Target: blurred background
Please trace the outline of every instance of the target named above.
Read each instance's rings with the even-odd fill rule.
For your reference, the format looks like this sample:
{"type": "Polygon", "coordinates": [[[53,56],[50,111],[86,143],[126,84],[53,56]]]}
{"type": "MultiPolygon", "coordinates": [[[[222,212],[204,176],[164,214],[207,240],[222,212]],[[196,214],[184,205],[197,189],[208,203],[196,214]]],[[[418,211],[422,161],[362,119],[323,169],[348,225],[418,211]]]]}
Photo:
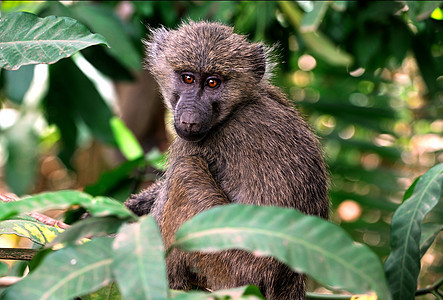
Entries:
{"type": "MultiPolygon", "coordinates": [[[[275,52],[278,63],[272,82],[284,91],[306,118],[321,139],[331,176],[330,192],[332,221],[345,228],[355,240],[368,244],[383,260],[389,252],[389,225],[392,214],[403,198],[403,194],[416,178],[435,164],[443,162],[442,25],[442,1],[295,1],[291,2],[251,1],[133,1],[40,1],[4,1],[0,3],[2,17],[15,11],[28,11],[43,17],[51,15],[72,17],[87,26],[92,32],[103,34],[111,47],[94,46],[52,65],[24,66],[15,71],[0,70],[0,193],[10,192],[21,195],[65,189],[82,189],[93,195],[107,195],[122,201],[161,175],[163,155],[174,136],[169,124],[170,117],[164,107],[155,82],[143,66],[143,46],[141,40],[145,38],[149,27],[165,26],[174,28],[184,20],[216,20],[234,26],[237,33],[246,34],[250,40],[277,46],[275,52]],[[132,132],[148,155],[144,160],[123,155],[112,124],[116,115],[132,132]]],[[[442,255],[442,234],[424,257],[419,288],[436,281],[443,272],[442,255]]],[[[443,219],[443,208],[441,204],[426,219],[430,222],[443,219]]]]}

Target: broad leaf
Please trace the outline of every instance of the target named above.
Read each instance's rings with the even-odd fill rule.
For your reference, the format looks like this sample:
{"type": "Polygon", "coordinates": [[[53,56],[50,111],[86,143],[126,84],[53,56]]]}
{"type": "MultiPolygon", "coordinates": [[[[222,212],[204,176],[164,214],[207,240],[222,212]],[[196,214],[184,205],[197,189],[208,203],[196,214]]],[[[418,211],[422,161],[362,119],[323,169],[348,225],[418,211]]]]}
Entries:
{"type": "Polygon", "coordinates": [[[53,240],[59,233],[64,231],[62,229],[51,226],[49,226],[37,221],[15,220],[8,220],[0,222],[0,234],[14,234],[18,236],[24,237],[29,239],[35,243],[42,245],[44,245],[53,240]]]}
{"type": "Polygon", "coordinates": [[[437,204],[440,199],[442,193],[443,179],[443,163],[432,168],[419,179],[410,198],[408,199],[397,209],[392,218],[391,227],[391,252],[385,263],[385,269],[391,293],[394,299],[413,299],[417,285],[417,279],[420,269],[420,248],[421,228],[422,222],[427,213],[437,204]]]}
{"type": "Polygon", "coordinates": [[[124,181],[128,179],[133,171],[138,167],[145,165],[144,158],[140,158],[132,161],[127,161],[123,163],[114,169],[101,173],[99,179],[94,183],[85,187],[85,192],[94,196],[99,195],[104,195],[108,193],[124,181]]]}
{"type": "Polygon", "coordinates": [[[73,244],[82,239],[87,237],[87,238],[103,236],[106,236],[117,232],[119,228],[125,221],[121,219],[114,217],[89,217],[83,220],[77,222],[61,233],[53,240],[49,246],[55,245],[61,243],[73,244]]]}
{"type": "Polygon", "coordinates": [[[79,246],[67,247],[47,255],[39,267],[37,271],[31,273],[22,280],[13,286],[9,288],[3,296],[1,300],[26,299],[55,300],[72,299],[76,296],[80,296],[94,291],[109,284],[112,280],[111,267],[112,260],[111,251],[112,238],[98,238],[79,246]]]}
{"type": "Polygon", "coordinates": [[[93,198],[89,195],[78,191],[66,190],[67,191],[50,192],[38,194],[18,201],[10,202],[1,204],[0,216],[0,220],[3,220],[19,214],[34,211],[43,211],[53,209],[63,209],[73,205],[80,205],[87,209],[93,216],[102,216],[113,215],[122,218],[136,218],[124,205],[113,199],[102,197],[93,198]]]}
{"type": "Polygon", "coordinates": [[[153,218],[149,215],[140,219],[138,223],[125,224],[119,231],[113,245],[113,258],[114,256],[113,270],[119,289],[125,299],[166,299],[168,295],[168,282],[167,278],[163,244],[159,230],[153,218]]]}
{"type": "Polygon", "coordinates": [[[45,63],[47,64],[54,63],[63,58],[68,57],[80,50],[92,45],[101,44],[107,44],[105,40],[101,35],[93,34],[83,25],[71,18],[50,16],[45,18],[40,18],[33,14],[24,12],[20,12],[10,14],[0,20],[0,67],[14,70],[23,65],[45,63]]]}
{"type": "Polygon", "coordinates": [[[243,249],[251,251],[256,255],[263,256],[272,256],[286,264],[294,270],[308,274],[318,281],[334,289],[344,289],[357,293],[372,291],[376,292],[380,299],[391,299],[387,288],[381,263],[378,258],[367,246],[355,243],[342,228],[319,218],[305,215],[293,209],[276,207],[245,206],[236,204],[217,207],[199,214],[191,220],[183,224],[176,234],[176,241],[173,246],[181,248],[187,251],[197,250],[207,252],[226,249],[243,249]]]}

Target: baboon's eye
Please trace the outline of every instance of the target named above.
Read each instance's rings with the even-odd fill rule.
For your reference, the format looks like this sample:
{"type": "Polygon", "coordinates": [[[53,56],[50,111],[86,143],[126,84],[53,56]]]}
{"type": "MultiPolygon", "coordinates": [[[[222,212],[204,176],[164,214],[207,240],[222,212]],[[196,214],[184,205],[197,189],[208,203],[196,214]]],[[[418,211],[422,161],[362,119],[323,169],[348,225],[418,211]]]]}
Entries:
{"type": "Polygon", "coordinates": [[[210,87],[211,88],[215,88],[219,86],[220,84],[220,80],[216,78],[210,78],[206,81],[206,85],[210,87]]]}
{"type": "Polygon", "coordinates": [[[194,76],[188,74],[184,74],[183,76],[182,74],[182,79],[184,83],[189,84],[193,84],[195,80],[194,76]]]}

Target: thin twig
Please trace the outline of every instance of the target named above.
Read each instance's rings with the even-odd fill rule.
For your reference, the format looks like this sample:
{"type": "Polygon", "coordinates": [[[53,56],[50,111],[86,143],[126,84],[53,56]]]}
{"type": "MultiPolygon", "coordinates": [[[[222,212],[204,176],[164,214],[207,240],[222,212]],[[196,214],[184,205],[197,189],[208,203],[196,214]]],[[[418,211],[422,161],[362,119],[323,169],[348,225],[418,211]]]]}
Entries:
{"type": "Polygon", "coordinates": [[[419,289],[416,291],[415,296],[425,295],[426,294],[430,293],[435,292],[440,295],[440,293],[438,290],[442,285],[443,287],[443,277],[441,277],[438,281],[431,285],[425,288],[419,289]]]}

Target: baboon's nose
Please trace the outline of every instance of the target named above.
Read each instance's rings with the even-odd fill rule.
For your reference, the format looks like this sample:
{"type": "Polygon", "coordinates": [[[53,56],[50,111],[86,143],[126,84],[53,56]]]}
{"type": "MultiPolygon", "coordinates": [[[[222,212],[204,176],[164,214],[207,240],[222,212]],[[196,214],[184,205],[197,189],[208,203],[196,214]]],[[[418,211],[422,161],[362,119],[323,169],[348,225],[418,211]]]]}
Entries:
{"type": "Polygon", "coordinates": [[[182,113],[182,114],[180,117],[180,122],[186,131],[190,132],[193,131],[198,131],[200,126],[199,127],[199,122],[197,116],[197,114],[193,112],[186,111],[182,113]]]}

